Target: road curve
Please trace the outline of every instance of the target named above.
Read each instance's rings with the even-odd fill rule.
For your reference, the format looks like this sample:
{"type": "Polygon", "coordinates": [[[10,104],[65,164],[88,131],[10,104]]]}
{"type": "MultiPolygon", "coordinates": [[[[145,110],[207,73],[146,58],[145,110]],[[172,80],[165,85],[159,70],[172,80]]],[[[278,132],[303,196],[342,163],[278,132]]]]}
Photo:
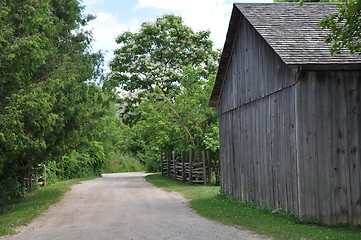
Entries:
{"type": "Polygon", "coordinates": [[[265,239],[247,231],[208,220],[198,215],[188,207],[188,201],[176,193],[166,192],[144,181],[145,173],[123,173],[121,174],[104,174],[102,178],[86,181],[81,184],[75,185],[71,189],[58,204],[52,206],[43,214],[27,226],[22,228],[18,234],[0,239],[6,240],[55,240],[59,239],[64,240],[103,240],[107,239],[142,240],[160,240],[164,239],[175,240],[188,240],[195,239],[199,240],[232,239],[254,240],[265,239]]]}

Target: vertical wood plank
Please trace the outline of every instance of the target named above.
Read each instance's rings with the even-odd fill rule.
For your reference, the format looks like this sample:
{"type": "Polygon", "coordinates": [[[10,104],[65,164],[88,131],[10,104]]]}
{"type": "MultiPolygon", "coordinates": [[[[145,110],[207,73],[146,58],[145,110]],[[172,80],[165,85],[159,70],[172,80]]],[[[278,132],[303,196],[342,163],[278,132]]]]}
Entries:
{"type": "Polygon", "coordinates": [[[332,135],[333,139],[333,147],[335,182],[334,188],[335,194],[335,203],[336,215],[335,217],[337,222],[347,222],[347,180],[345,174],[346,170],[347,156],[347,140],[346,135],[347,133],[345,120],[346,112],[346,105],[344,93],[344,84],[343,79],[336,75],[335,83],[337,83],[332,85],[332,105],[333,133],[332,135]]]}
{"type": "Polygon", "coordinates": [[[361,77],[360,73],[352,73],[348,76],[350,83],[349,81],[348,98],[348,139],[349,145],[350,171],[350,182],[351,202],[351,217],[350,221],[352,225],[360,225],[361,223],[361,180],[361,157],[360,153],[361,141],[361,108],[360,110],[361,102],[361,85],[360,81],[361,77]]]}
{"type": "Polygon", "coordinates": [[[193,154],[191,149],[189,152],[189,183],[192,184],[193,182],[193,178],[192,180],[193,176],[193,154]]]}
{"type": "Polygon", "coordinates": [[[185,168],[185,161],[186,163],[185,158],[183,151],[181,154],[182,168],[182,180],[184,183],[186,179],[185,168]]]}
{"type": "Polygon", "coordinates": [[[211,160],[210,153],[207,149],[206,154],[207,170],[207,174],[208,180],[207,184],[210,186],[212,183],[212,174],[211,170],[212,166],[212,162],[211,160]]]}
{"type": "Polygon", "coordinates": [[[207,179],[207,171],[206,166],[207,168],[206,159],[205,152],[206,151],[202,150],[202,156],[203,172],[203,179],[204,183],[202,184],[207,185],[208,180],[207,179]]]}
{"type": "Polygon", "coordinates": [[[289,151],[290,153],[291,169],[291,173],[289,182],[291,183],[290,186],[291,197],[292,207],[292,212],[296,214],[297,216],[298,212],[298,208],[299,204],[298,199],[298,188],[297,161],[297,155],[296,134],[296,87],[292,87],[290,93],[290,107],[289,105],[290,111],[289,115],[290,117],[290,137],[289,139],[290,143],[290,147],[289,151]]]}
{"type": "Polygon", "coordinates": [[[173,174],[174,174],[173,178],[176,179],[177,179],[177,167],[176,162],[175,155],[174,151],[172,151],[172,155],[173,169],[173,174]]]}
{"type": "Polygon", "coordinates": [[[304,160],[303,144],[302,142],[304,137],[303,134],[303,123],[302,119],[303,113],[303,104],[302,99],[303,93],[301,83],[297,81],[295,91],[295,105],[296,107],[295,112],[296,132],[295,130],[296,136],[296,146],[297,154],[296,152],[297,184],[298,207],[297,216],[302,219],[304,214],[305,208],[305,203],[304,199],[305,199],[304,189],[305,189],[303,181],[304,178],[303,173],[303,158],[304,160]]]}
{"type": "Polygon", "coordinates": [[[167,168],[167,176],[170,176],[170,158],[168,153],[166,153],[167,168]]]}
{"type": "Polygon", "coordinates": [[[320,221],[327,224],[335,224],[332,217],[332,203],[333,197],[331,192],[333,179],[333,170],[331,167],[332,157],[330,149],[332,149],[332,141],[331,137],[332,127],[330,90],[329,89],[330,84],[325,73],[320,73],[317,78],[316,97],[315,106],[316,104],[316,115],[317,113],[316,122],[317,133],[316,140],[316,145],[318,149],[316,153],[317,159],[319,166],[318,172],[319,180],[318,188],[319,202],[319,213],[320,221]]]}

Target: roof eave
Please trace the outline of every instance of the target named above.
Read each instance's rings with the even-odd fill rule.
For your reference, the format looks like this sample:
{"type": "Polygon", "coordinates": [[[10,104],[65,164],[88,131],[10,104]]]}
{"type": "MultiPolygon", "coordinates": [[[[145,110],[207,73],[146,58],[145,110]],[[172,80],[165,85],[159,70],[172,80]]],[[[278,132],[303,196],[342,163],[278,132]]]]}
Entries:
{"type": "Polygon", "coordinates": [[[211,107],[218,107],[219,103],[219,99],[222,91],[224,80],[226,76],[233,48],[241,17],[241,13],[234,3],[227,34],[225,42],[221,56],[220,60],[217,74],[215,82],[212,93],[210,98],[209,105],[211,107]]]}
{"type": "Polygon", "coordinates": [[[291,67],[294,66],[300,67],[301,71],[354,71],[356,70],[361,71],[361,62],[357,62],[357,63],[311,63],[303,64],[305,63],[288,63],[287,65],[291,67]]]}

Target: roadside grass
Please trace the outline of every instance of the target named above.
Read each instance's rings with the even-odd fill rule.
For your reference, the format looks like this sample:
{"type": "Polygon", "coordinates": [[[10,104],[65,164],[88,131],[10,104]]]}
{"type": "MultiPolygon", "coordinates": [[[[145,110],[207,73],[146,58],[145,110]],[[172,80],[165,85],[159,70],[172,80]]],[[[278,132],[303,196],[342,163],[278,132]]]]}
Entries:
{"type": "Polygon", "coordinates": [[[190,199],[190,207],[196,210],[198,214],[207,218],[224,223],[224,224],[233,225],[250,230],[255,233],[276,239],[293,240],[304,240],[308,239],[323,240],[361,240],[361,226],[354,228],[343,226],[332,227],[321,225],[303,223],[290,214],[279,211],[270,211],[253,205],[247,204],[236,199],[222,195],[219,187],[211,186],[194,186],[164,177],[159,174],[147,175],[146,180],[150,183],[167,191],[175,191],[180,193],[186,198],[190,199]]]}
{"type": "Polygon", "coordinates": [[[145,171],[145,167],[141,164],[139,162],[135,157],[130,154],[122,153],[116,153],[109,162],[109,163],[104,169],[101,173],[112,173],[133,172],[140,172],[145,171]]]}
{"type": "Polygon", "coordinates": [[[34,218],[38,216],[47,209],[51,205],[60,201],[64,193],[69,190],[72,185],[81,183],[80,181],[96,178],[95,176],[83,178],[61,181],[45,187],[40,187],[28,194],[22,199],[15,203],[7,209],[2,211],[0,215],[0,236],[16,233],[16,228],[29,224],[34,218]]]}

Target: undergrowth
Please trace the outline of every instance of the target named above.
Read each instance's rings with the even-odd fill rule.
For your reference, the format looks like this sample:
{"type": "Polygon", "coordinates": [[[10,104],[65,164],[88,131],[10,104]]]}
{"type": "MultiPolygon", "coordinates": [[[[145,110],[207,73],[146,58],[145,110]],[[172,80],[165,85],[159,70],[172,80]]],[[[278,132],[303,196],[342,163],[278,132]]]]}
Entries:
{"type": "Polygon", "coordinates": [[[116,153],[109,161],[108,165],[104,167],[103,173],[113,173],[132,172],[138,172],[145,171],[145,168],[133,155],[124,153],[116,153]]]}

